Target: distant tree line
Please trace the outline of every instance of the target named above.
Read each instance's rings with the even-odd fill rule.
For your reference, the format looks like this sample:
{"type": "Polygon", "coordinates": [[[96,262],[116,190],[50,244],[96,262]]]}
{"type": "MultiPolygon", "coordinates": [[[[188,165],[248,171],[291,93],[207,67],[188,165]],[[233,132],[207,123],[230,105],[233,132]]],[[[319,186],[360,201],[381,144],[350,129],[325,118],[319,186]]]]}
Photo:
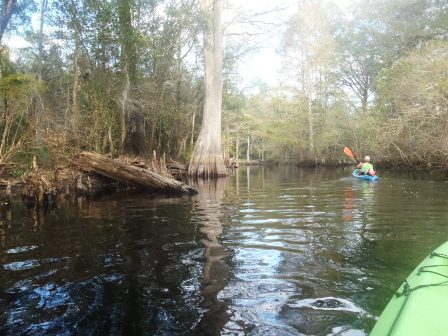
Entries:
{"type": "Polygon", "coordinates": [[[227,141],[228,146],[238,143],[236,151],[245,154],[250,139],[254,159],[268,159],[280,161],[293,161],[322,162],[343,158],[342,147],[348,146],[361,155],[367,154],[386,164],[403,164],[431,170],[447,171],[448,153],[447,131],[448,63],[447,53],[448,43],[448,5],[445,1],[429,0],[402,1],[398,0],[372,0],[354,2],[350,13],[342,12],[330,2],[312,1],[302,1],[294,15],[287,22],[282,39],[283,75],[282,86],[274,88],[260,86],[259,93],[250,97],[234,96],[227,100],[227,115],[225,125],[228,135],[240,141],[227,141]]]}

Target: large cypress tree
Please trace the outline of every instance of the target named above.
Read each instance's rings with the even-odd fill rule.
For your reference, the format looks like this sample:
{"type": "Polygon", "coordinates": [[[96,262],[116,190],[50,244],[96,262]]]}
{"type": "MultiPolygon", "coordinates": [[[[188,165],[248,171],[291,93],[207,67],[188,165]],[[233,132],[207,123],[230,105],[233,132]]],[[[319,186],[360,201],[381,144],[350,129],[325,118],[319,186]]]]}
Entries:
{"type": "Polygon", "coordinates": [[[223,29],[221,19],[223,4],[223,0],[200,0],[201,9],[206,19],[207,26],[204,35],[205,82],[205,94],[203,120],[200,133],[195,145],[189,168],[189,175],[199,177],[215,177],[228,175],[224,164],[224,160],[221,147],[221,125],[223,78],[223,29]]]}

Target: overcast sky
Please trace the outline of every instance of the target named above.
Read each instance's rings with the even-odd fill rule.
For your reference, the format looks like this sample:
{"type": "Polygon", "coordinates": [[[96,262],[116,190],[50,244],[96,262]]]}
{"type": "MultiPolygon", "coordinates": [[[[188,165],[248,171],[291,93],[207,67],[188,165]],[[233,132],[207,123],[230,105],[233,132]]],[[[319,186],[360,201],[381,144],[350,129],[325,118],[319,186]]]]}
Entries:
{"type": "MultiPolygon", "coordinates": [[[[281,59],[278,52],[285,27],[283,25],[291,15],[295,13],[298,7],[300,0],[229,0],[229,6],[234,9],[227,13],[224,20],[234,15],[239,10],[245,11],[249,14],[256,14],[255,20],[268,23],[266,25],[260,24],[259,31],[262,31],[261,36],[253,36],[249,37],[249,41],[257,39],[259,42],[256,49],[245,57],[240,63],[240,74],[243,80],[242,87],[250,87],[251,82],[258,79],[270,85],[274,85],[279,84],[279,72],[281,65],[281,59]]],[[[231,35],[234,31],[242,33],[246,30],[253,30],[254,28],[247,25],[236,26],[229,28],[231,35]]],[[[354,0],[331,0],[335,3],[343,10],[347,9],[354,0]]]]}

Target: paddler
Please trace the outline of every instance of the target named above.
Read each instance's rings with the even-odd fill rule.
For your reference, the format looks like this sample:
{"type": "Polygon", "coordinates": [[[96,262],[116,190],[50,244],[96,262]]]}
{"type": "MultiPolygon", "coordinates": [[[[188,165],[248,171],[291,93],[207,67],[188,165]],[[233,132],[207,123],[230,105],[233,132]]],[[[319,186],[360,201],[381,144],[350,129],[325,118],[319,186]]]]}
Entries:
{"type": "Polygon", "coordinates": [[[374,176],[376,173],[370,161],[370,156],[364,156],[363,161],[356,166],[357,169],[359,169],[359,175],[369,175],[374,176]]]}

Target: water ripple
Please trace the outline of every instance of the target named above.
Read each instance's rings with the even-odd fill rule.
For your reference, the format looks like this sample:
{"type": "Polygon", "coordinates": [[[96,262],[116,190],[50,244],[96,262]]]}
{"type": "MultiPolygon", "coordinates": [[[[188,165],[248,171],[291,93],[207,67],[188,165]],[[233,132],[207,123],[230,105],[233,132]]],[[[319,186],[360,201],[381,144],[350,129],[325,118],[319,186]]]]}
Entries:
{"type": "Polygon", "coordinates": [[[7,225],[0,225],[0,335],[151,335],[306,336],[366,336],[395,289],[422,258],[445,239],[443,232],[447,232],[446,210],[447,184],[399,178],[384,178],[374,185],[349,178],[350,170],[306,170],[293,167],[250,167],[240,169],[237,174],[204,187],[198,196],[188,198],[160,198],[143,194],[119,196],[112,195],[96,200],[79,199],[46,215],[22,212],[13,207],[13,216],[7,225]]]}
{"type": "Polygon", "coordinates": [[[13,254],[24,253],[38,249],[38,246],[32,245],[30,246],[21,246],[6,250],[5,253],[8,254],[13,254]]]}
{"type": "Polygon", "coordinates": [[[321,298],[311,299],[306,299],[300,300],[293,302],[288,302],[288,306],[295,308],[310,308],[320,310],[328,310],[343,311],[360,314],[364,314],[365,311],[350,301],[346,299],[331,297],[325,297],[321,298]]]}

